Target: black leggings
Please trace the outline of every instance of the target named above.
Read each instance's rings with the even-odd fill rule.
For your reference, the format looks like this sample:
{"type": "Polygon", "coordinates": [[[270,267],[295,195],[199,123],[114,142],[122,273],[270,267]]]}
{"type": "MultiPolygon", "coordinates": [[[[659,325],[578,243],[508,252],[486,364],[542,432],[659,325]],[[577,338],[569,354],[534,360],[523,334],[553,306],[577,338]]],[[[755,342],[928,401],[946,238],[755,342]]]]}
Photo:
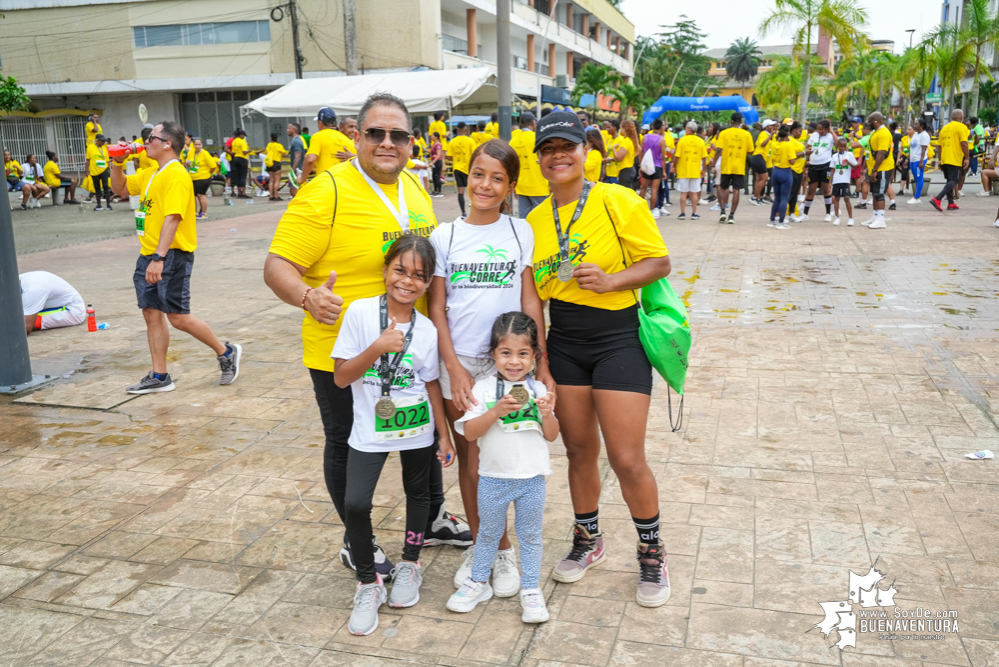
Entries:
{"type": "MultiPolygon", "coordinates": [[[[347,461],[346,504],[346,537],[357,572],[357,578],[363,584],[374,583],[377,579],[372,542],[373,534],[371,519],[372,501],[378,481],[389,452],[365,452],[350,448],[347,461]]],[[[402,559],[409,561],[418,561],[428,520],[430,505],[429,483],[431,470],[435,467],[437,446],[432,444],[422,448],[400,451],[403,487],[406,495],[406,531],[402,559]]]]}
{"type": "MultiPolygon", "coordinates": [[[[326,438],[323,463],[324,478],[326,486],[341,522],[346,523],[345,500],[349,447],[348,442],[353,422],[353,402],[351,387],[339,388],[334,381],[334,372],[310,369],[316,400],[318,404],[326,438]]],[[[430,504],[434,514],[430,519],[436,518],[436,513],[444,502],[442,468],[439,461],[434,456],[430,473],[430,504]]],[[[435,432],[435,449],[438,437],[435,432]]]]}
{"type": "Polygon", "coordinates": [[[101,174],[91,176],[98,207],[100,204],[101,198],[103,195],[108,205],[110,205],[109,178],[110,171],[108,167],[101,174]]]}
{"type": "Polygon", "coordinates": [[[442,173],[443,161],[437,161],[433,163],[432,171],[433,187],[433,193],[440,193],[442,190],[442,173]]]}
{"type": "Polygon", "coordinates": [[[234,157],[231,163],[231,172],[230,176],[233,187],[245,187],[249,169],[249,161],[245,158],[234,157]]]}
{"type": "Polygon", "coordinates": [[[792,183],[787,204],[787,216],[793,215],[795,209],[797,205],[797,201],[800,191],[803,179],[803,173],[796,172],[792,170],[792,183]]]}

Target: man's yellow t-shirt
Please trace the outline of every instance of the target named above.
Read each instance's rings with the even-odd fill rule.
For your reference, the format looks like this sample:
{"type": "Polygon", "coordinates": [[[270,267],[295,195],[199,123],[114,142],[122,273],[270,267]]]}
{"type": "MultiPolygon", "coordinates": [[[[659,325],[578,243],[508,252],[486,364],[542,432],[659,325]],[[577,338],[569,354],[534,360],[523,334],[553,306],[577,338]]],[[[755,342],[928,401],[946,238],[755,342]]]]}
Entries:
{"type": "Polygon", "coordinates": [[[356,154],[356,148],[353,142],[344,134],[338,130],[330,128],[325,128],[313,134],[306,155],[317,155],[317,160],[315,166],[315,174],[319,174],[332,167],[343,162],[337,155],[340,151],[347,151],[356,154]]]}
{"type": "Polygon", "coordinates": [[[694,134],[689,134],[680,138],[676,145],[676,179],[701,179],[702,160],[708,156],[706,145],[700,137],[694,134]]]}
{"type": "Polygon", "coordinates": [[[752,136],[748,131],[738,127],[729,127],[718,134],[717,145],[722,152],[721,159],[721,174],[746,175],[746,155],[754,149],[752,136]]]}
{"type": "Polygon", "coordinates": [[[969,141],[970,130],[963,122],[951,121],[940,130],[939,135],[939,141],[941,148],[941,164],[963,166],[964,154],[961,144],[969,141]]]}
{"type": "Polygon", "coordinates": [[[89,175],[94,176],[103,173],[108,167],[110,163],[110,159],[106,145],[99,147],[95,144],[91,144],[87,146],[85,158],[89,161],[89,175]]]}
{"type": "Polygon", "coordinates": [[[248,158],[250,151],[247,141],[242,137],[235,137],[231,143],[231,152],[234,158],[248,158]]]}
{"type": "Polygon", "coordinates": [[[146,170],[126,177],[129,196],[140,196],[140,207],[138,213],[145,213],[143,234],[139,235],[142,255],[149,255],[156,252],[165,218],[170,215],[181,215],[181,220],[170,248],[193,253],[197,247],[196,230],[196,213],[193,183],[187,171],[179,161],[174,161],[157,170],[146,170]]]}
{"type": "Polygon", "coordinates": [[[485,133],[492,135],[492,138],[499,138],[499,122],[488,122],[485,128],[485,133]]]}
{"type": "MultiPolygon", "coordinates": [[[[292,199],[275,232],[270,252],[308,269],[302,278],[308,286],[316,287],[325,283],[334,269],[338,273],[334,292],[344,299],[343,312],[334,326],[321,324],[306,312],[302,326],[305,367],[334,372],[334,361],[330,356],[346,311],[355,300],[384,294],[384,254],[395,239],[406,233],[364,179],[353,160],[335,166],[326,173],[321,173],[292,199]]],[[[411,232],[427,238],[437,225],[430,197],[412,173],[404,172],[400,175],[409,216],[408,228],[411,232]]],[[[380,186],[393,205],[398,206],[398,184],[380,186]]],[[[426,297],[417,301],[417,309],[426,314],[426,297]]]]}
{"type": "Polygon", "coordinates": [[[280,164],[284,156],[287,152],[283,145],[277,142],[269,142],[265,148],[265,155],[266,153],[265,164],[268,167],[272,167],[275,163],[280,164]]]}
{"type": "MultiPolygon", "coordinates": [[[[802,174],[806,161],[807,161],[804,156],[799,157],[795,155],[790,156],[796,158],[795,162],[790,166],[795,173],[802,174]]],[[[787,144],[788,143],[792,146],[794,154],[805,151],[805,145],[793,136],[789,136],[787,144]]]]}
{"type": "Polygon", "coordinates": [[[868,173],[873,172],[874,166],[876,162],[876,154],[881,151],[886,151],[886,156],[879,166],[878,171],[889,171],[894,169],[895,162],[893,156],[893,138],[891,132],[883,125],[872,134],[868,145],[870,153],[868,157],[868,173]]]}
{"type": "Polygon", "coordinates": [[[85,126],[86,138],[86,142],[88,146],[92,144],[96,140],[96,136],[103,133],[102,127],[99,123],[95,123],[91,121],[88,121],[85,126]]]}
{"type": "Polygon", "coordinates": [[[536,153],[534,154],[535,132],[530,130],[523,130],[511,139],[510,145],[517,153],[520,160],[520,174],[516,186],[516,194],[534,197],[549,195],[549,187],[541,172],[536,153]]]}
{"type": "Polygon", "coordinates": [[[207,151],[203,149],[197,152],[191,149],[189,156],[190,167],[186,167],[193,181],[199,181],[209,179],[213,172],[217,170],[218,164],[214,157],[207,151]]]}
{"type": "Polygon", "coordinates": [[[471,138],[465,135],[460,135],[451,140],[450,145],[450,151],[452,158],[452,166],[453,170],[468,174],[469,170],[471,156],[478,144],[471,138]]]}
{"type": "Polygon", "coordinates": [[[61,185],[61,171],[57,163],[50,159],[43,167],[44,179],[45,183],[50,186],[56,187],[61,185]]]}
{"type": "MultiPolygon", "coordinates": [[[[587,202],[579,219],[567,229],[576,207],[576,201],[559,207],[559,216],[564,232],[569,235],[569,257],[572,264],[594,263],[607,273],[615,273],[645,258],[667,256],[668,251],[647,204],[633,190],[614,184],[596,183],[591,188],[587,202]],[[627,259],[622,257],[622,245],[627,259]],[[614,222],[608,219],[608,210],[614,222]]],[[[560,259],[560,252],[550,200],[546,199],[526,217],[534,232],[533,271],[541,300],[552,299],[609,310],[619,310],[636,304],[635,292],[629,290],[602,294],[580,289],[575,279],[565,283],[559,281],[556,275],[560,259]]]]}
{"type": "Polygon", "coordinates": [[[488,141],[493,139],[493,136],[487,132],[472,132],[470,136],[477,146],[482,144],[488,141]]]}

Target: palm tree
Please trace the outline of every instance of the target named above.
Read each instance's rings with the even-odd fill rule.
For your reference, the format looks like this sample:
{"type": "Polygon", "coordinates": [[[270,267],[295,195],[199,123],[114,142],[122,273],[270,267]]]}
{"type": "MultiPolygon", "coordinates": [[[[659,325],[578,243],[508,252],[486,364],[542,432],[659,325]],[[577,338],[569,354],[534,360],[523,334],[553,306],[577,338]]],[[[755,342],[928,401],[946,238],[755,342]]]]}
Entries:
{"type": "Polygon", "coordinates": [[[854,48],[865,43],[867,39],[861,30],[867,19],[867,12],[849,0],[775,0],[776,7],[758,27],[761,35],[780,29],[793,29],[796,55],[803,56],[800,121],[804,124],[811,83],[811,41],[813,29],[818,29],[837,42],[844,56],[850,55],[854,48]]]}
{"type": "Polygon", "coordinates": [[[941,90],[951,89],[948,95],[948,108],[952,110],[955,108],[953,97],[968,69],[977,67],[978,56],[975,45],[966,39],[963,29],[951,24],[946,24],[926,35],[921,46],[931,53],[930,60],[939,77],[941,90]]]}
{"type": "Polygon", "coordinates": [[[624,120],[625,116],[629,109],[637,111],[642,109],[648,106],[649,102],[645,88],[629,83],[620,83],[617,88],[612,91],[609,97],[619,103],[619,120],[624,120]]]}
{"type": "Polygon", "coordinates": [[[780,115],[787,111],[793,116],[800,95],[802,82],[802,69],[796,65],[792,58],[783,56],[777,56],[772,67],[768,70],[760,74],[756,82],[756,96],[760,106],[779,109],[780,115]],[[789,101],[790,107],[786,106],[789,101]]]}
{"type": "Polygon", "coordinates": [[[741,38],[732,43],[725,54],[726,62],[726,72],[731,79],[740,82],[742,90],[742,97],[745,98],[745,84],[757,75],[760,62],[761,54],[756,43],[748,38],[741,38]]]}
{"type": "Polygon", "coordinates": [[[990,69],[981,56],[982,49],[987,46],[999,47],[999,15],[991,13],[989,0],[969,0],[965,6],[964,25],[961,31],[962,39],[974,47],[975,55],[973,69],[973,79],[969,112],[970,117],[977,115],[978,107],[981,75],[984,74],[992,81],[990,69]]]}
{"type": "Polygon", "coordinates": [[[594,96],[593,108],[595,109],[597,104],[597,96],[602,95],[608,95],[613,91],[620,80],[620,76],[613,69],[611,65],[601,66],[586,62],[576,75],[576,81],[571,96],[574,105],[578,105],[583,96],[589,94],[594,96]]]}

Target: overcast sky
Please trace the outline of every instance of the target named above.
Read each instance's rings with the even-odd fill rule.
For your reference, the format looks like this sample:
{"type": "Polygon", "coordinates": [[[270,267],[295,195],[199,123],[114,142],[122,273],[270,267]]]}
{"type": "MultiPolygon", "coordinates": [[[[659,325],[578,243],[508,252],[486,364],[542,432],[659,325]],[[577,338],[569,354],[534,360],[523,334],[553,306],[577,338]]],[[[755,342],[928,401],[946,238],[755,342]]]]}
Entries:
{"type": "MultiPolygon", "coordinates": [[[[658,26],[674,23],[681,13],[696,21],[706,36],[704,42],[708,48],[728,47],[736,38],[750,37],[760,44],[773,44],[790,43],[790,35],[775,33],[761,38],[757,30],[759,24],[770,12],[774,5],[771,0],[704,0],[688,3],[674,3],[661,0],[623,0],[622,9],[626,17],[635,24],[638,35],[650,35],[660,31],[658,26]]],[[[901,52],[908,44],[909,36],[905,29],[915,29],[913,43],[918,42],[923,32],[929,32],[940,20],[942,0],[906,0],[902,3],[870,0],[860,0],[860,4],[868,9],[867,34],[873,39],[894,39],[896,52],[901,52]]]]}

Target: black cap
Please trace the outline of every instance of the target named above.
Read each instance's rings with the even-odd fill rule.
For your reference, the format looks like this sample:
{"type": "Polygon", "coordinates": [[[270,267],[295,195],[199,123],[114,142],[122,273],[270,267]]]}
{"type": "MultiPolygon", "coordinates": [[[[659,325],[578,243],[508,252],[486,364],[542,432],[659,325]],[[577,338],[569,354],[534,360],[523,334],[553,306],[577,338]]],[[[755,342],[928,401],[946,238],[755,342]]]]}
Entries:
{"type": "Polygon", "coordinates": [[[536,141],[534,149],[535,153],[547,141],[554,138],[561,138],[574,143],[581,144],[585,142],[585,129],[582,122],[574,113],[566,111],[553,111],[539,121],[536,131],[536,141]]]}
{"type": "Polygon", "coordinates": [[[102,134],[98,134],[95,136],[95,140],[106,141],[107,141],[107,137],[102,134]]]}

